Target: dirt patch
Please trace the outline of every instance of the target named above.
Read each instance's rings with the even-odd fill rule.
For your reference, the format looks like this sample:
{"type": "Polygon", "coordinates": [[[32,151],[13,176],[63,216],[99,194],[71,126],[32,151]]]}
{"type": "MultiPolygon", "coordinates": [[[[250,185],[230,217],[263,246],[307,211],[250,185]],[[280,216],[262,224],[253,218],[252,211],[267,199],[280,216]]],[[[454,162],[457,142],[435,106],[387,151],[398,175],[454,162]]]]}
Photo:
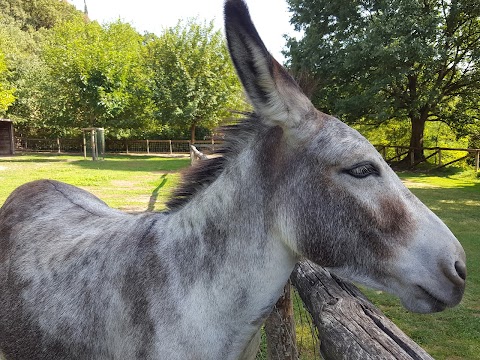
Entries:
{"type": "Polygon", "coordinates": [[[112,179],[111,184],[117,187],[125,187],[130,188],[135,186],[135,183],[131,181],[121,180],[113,180],[112,179]]]}
{"type": "Polygon", "coordinates": [[[426,183],[416,182],[408,180],[402,180],[403,184],[407,187],[410,188],[438,188],[438,186],[426,183]]]}

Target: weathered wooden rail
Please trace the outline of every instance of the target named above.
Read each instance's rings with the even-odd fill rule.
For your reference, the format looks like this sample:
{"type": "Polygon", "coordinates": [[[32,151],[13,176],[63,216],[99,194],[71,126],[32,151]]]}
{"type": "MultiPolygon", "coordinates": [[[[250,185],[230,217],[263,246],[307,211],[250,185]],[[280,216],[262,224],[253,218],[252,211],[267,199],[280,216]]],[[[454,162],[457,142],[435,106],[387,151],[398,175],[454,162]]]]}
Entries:
{"type": "Polygon", "coordinates": [[[196,161],[201,160],[207,159],[208,157],[197,149],[194,145],[190,145],[190,154],[191,164],[194,164],[196,161]]]}
{"type": "Polygon", "coordinates": [[[408,155],[410,156],[410,165],[414,167],[424,162],[435,155],[437,166],[433,169],[438,169],[469,158],[475,158],[475,170],[478,172],[480,168],[480,149],[470,148],[460,148],[438,147],[432,147],[416,148],[405,146],[383,145],[374,145],[388,163],[408,155]],[[442,154],[449,151],[453,151],[457,152],[460,151],[468,153],[464,156],[444,163],[442,160],[442,154]],[[421,159],[416,159],[413,150],[434,151],[431,154],[421,159]],[[387,157],[387,149],[395,149],[396,154],[393,156],[387,157]]]}
{"type": "Polygon", "coordinates": [[[296,289],[313,320],[314,325],[318,331],[319,355],[318,359],[333,360],[434,360],[429,354],[405,334],[378,309],[352,284],[332,274],[323,268],[307,260],[298,263],[291,275],[290,281],[286,286],[283,294],[277,303],[272,313],[266,321],[265,328],[267,343],[267,359],[278,360],[297,360],[301,354],[297,351],[296,337],[294,332],[295,322],[292,310],[292,301],[290,295],[290,283],[296,289]]]}
{"type": "Polygon", "coordinates": [[[301,261],[296,267],[291,276],[291,280],[311,315],[319,332],[320,342],[320,351],[324,360],[362,360],[367,359],[390,360],[396,359],[407,360],[434,360],[431,356],[417,344],[407,336],[363,295],[354,285],[339,278],[323,268],[308,261],[301,261]]]}

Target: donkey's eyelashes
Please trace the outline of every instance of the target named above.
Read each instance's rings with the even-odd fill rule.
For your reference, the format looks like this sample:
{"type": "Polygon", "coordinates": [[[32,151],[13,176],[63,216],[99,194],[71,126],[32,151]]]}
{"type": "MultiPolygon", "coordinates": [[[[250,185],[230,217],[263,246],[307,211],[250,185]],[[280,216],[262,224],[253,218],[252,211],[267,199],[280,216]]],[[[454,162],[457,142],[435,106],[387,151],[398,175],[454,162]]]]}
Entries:
{"type": "Polygon", "coordinates": [[[343,170],[343,172],[348,174],[356,178],[364,178],[372,175],[379,176],[380,176],[380,172],[377,167],[373,164],[369,162],[365,162],[354,165],[353,167],[343,170]]]}

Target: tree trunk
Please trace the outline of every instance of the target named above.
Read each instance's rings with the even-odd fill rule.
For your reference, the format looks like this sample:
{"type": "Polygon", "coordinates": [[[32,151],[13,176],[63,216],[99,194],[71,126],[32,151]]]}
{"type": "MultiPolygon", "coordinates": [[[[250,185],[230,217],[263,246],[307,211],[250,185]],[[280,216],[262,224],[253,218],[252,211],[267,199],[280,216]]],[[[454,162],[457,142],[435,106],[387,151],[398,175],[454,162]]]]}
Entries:
{"type": "Polygon", "coordinates": [[[421,114],[417,116],[413,114],[410,114],[411,130],[409,150],[408,155],[398,162],[394,164],[395,167],[402,168],[409,168],[425,160],[425,157],[423,149],[424,143],[424,133],[426,120],[428,117],[428,113],[426,110],[421,112],[421,114]]]}
{"type": "Polygon", "coordinates": [[[267,351],[268,359],[281,360],[297,360],[298,356],[296,340],[295,324],[293,314],[293,305],[291,297],[291,283],[288,281],[280,298],[277,302],[272,312],[265,322],[265,329],[267,340],[267,351]]]}
{"type": "Polygon", "coordinates": [[[410,149],[409,160],[413,166],[414,163],[425,159],[423,148],[424,133],[426,120],[426,118],[423,114],[419,117],[411,117],[411,130],[410,147],[414,149],[410,149]]]}
{"type": "Polygon", "coordinates": [[[195,134],[196,124],[194,121],[191,125],[190,129],[191,139],[191,144],[195,144],[195,134]]]}
{"type": "Polygon", "coordinates": [[[321,354],[323,359],[330,360],[434,360],[422,348],[404,334],[400,329],[381,313],[355,286],[340,279],[323,268],[308,261],[300,261],[290,277],[305,305],[308,309],[319,332],[321,354]]]}

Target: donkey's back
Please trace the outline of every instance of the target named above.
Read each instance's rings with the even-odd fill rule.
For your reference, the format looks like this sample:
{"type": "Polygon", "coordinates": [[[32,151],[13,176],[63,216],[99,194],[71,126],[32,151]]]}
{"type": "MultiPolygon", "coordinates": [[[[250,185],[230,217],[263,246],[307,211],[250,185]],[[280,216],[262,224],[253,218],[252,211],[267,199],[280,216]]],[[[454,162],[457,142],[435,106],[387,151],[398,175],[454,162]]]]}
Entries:
{"type": "Polygon", "coordinates": [[[150,274],[145,271],[153,255],[149,248],[153,239],[150,228],[165,216],[161,214],[127,215],[110,208],[103,202],[87,192],[69,185],[49,180],[44,180],[25,184],[14,191],[0,210],[0,348],[13,359],[96,359],[126,358],[149,358],[145,352],[152,335],[145,333],[149,326],[138,326],[145,320],[145,305],[136,301],[143,296],[141,286],[128,281],[141,275],[146,280],[150,274]]]}

